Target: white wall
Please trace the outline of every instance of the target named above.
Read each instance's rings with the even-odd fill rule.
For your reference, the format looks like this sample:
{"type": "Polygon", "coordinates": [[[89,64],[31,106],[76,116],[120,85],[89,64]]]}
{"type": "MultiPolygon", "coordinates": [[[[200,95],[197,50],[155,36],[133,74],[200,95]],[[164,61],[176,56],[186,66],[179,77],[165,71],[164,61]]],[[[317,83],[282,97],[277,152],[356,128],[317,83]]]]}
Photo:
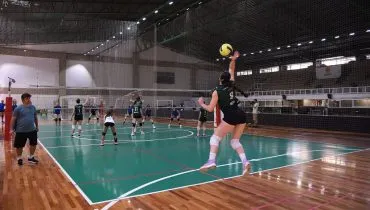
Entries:
{"type": "Polygon", "coordinates": [[[67,60],[66,83],[67,87],[103,87],[124,88],[133,87],[132,74],[132,65],[130,64],[111,63],[105,62],[87,61],[67,60]]]}
{"type": "Polygon", "coordinates": [[[156,72],[154,72],[154,67],[152,66],[141,66],[139,67],[140,75],[139,83],[140,81],[140,88],[146,88],[167,89],[190,89],[191,87],[190,74],[190,69],[179,68],[165,67],[157,67],[157,72],[174,72],[175,74],[175,84],[157,84],[156,81],[156,72]]]}
{"type": "Polygon", "coordinates": [[[42,58],[30,57],[19,56],[5,55],[0,55],[0,87],[8,87],[8,77],[14,78],[17,82],[11,86],[14,87],[20,87],[24,88],[33,87],[37,85],[42,86],[59,86],[59,63],[57,59],[42,58]]]}
{"type": "Polygon", "coordinates": [[[165,61],[177,62],[186,63],[202,63],[202,64],[206,63],[205,61],[198,59],[194,57],[187,56],[170,50],[171,49],[160,47],[162,46],[157,46],[157,51],[155,51],[155,48],[152,48],[140,53],[140,57],[141,59],[154,60],[154,59],[156,55],[156,60],[165,61]]]}

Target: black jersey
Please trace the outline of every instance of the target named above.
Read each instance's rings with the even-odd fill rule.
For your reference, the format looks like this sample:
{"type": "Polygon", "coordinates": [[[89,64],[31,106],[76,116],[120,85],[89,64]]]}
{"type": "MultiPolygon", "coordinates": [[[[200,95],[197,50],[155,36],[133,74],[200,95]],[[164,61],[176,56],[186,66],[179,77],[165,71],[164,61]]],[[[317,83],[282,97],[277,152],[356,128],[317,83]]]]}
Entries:
{"type": "Polygon", "coordinates": [[[74,111],[75,116],[81,116],[82,118],[83,114],[83,105],[79,104],[77,104],[76,106],[75,104],[74,111]]]}

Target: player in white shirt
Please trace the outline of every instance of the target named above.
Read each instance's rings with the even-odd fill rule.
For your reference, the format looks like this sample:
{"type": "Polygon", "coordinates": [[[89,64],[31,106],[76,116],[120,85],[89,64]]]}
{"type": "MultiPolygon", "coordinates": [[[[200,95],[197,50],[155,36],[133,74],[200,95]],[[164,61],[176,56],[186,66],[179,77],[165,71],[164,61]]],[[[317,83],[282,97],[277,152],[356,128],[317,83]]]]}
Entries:
{"type": "Polygon", "coordinates": [[[114,144],[117,145],[118,143],[116,131],[115,124],[113,117],[113,107],[111,107],[107,112],[105,116],[104,117],[104,128],[102,133],[101,142],[100,146],[104,146],[104,142],[106,133],[109,127],[111,128],[112,133],[114,137],[114,144]]]}

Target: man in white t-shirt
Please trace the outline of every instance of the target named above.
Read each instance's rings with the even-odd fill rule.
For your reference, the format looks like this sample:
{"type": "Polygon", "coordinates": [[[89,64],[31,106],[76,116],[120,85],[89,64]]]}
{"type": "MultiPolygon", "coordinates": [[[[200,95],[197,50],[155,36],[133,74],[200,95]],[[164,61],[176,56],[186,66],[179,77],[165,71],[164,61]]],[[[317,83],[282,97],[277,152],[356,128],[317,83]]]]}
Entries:
{"type": "Polygon", "coordinates": [[[254,99],[253,108],[252,115],[253,113],[253,125],[251,126],[256,127],[258,123],[258,110],[259,104],[257,100],[258,99],[254,99]]]}

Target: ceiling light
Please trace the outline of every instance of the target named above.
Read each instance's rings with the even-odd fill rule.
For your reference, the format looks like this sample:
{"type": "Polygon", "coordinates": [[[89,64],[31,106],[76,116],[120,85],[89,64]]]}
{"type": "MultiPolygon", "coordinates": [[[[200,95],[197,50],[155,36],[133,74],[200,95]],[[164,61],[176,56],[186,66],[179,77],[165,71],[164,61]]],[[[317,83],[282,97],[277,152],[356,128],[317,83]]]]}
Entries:
{"type": "Polygon", "coordinates": [[[27,50],[24,50],[25,53],[27,50]]]}
{"type": "Polygon", "coordinates": [[[288,45],[287,48],[290,48],[292,46],[288,45]]]}
{"type": "Polygon", "coordinates": [[[225,60],[225,58],[222,59],[225,60]]]}
{"type": "Polygon", "coordinates": [[[137,20],[137,24],[140,24],[139,20],[138,22],[137,20]]]}
{"type": "Polygon", "coordinates": [[[172,5],[173,3],[173,1],[171,1],[170,0],[169,5],[172,5]]]}
{"type": "Polygon", "coordinates": [[[115,39],[117,37],[114,36],[111,38],[115,39]]]}
{"type": "Polygon", "coordinates": [[[86,56],[86,53],[83,55],[86,56]]]}
{"type": "Polygon", "coordinates": [[[326,41],[326,38],[322,38],[324,39],[321,39],[321,41],[326,41]]]}
{"type": "Polygon", "coordinates": [[[93,52],[94,52],[94,49],[90,50],[93,52]]]}
{"type": "Polygon", "coordinates": [[[98,46],[95,48],[98,49],[100,47],[98,46]]]}
{"type": "Polygon", "coordinates": [[[243,56],[246,56],[246,54],[243,54],[243,56]]]}
{"type": "Polygon", "coordinates": [[[168,21],[169,19],[170,18],[165,19],[168,21]]]}
{"type": "Polygon", "coordinates": [[[88,55],[90,52],[87,52],[88,55]]]}
{"type": "Polygon", "coordinates": [[[309,44],[312,44],[313,42],[314,41],[309,41],[309,44]]]}
{"type": "Polygon", "coordinates": [[[348,34],[351,36],[355,35],[355,33],[351,32],[353,33],[348,34]]]}
{"type": "Polygon", "coordinates": [[[185,9],[188,10],[189,10],[189,8],[185,9]]]}
{"type": "Polygon", "coordinates": [[[127,30],[130,30],[132,28],[128,27],[127,26],[127,30]]]}
{"type": "Polygon", "coordinates": [[[278,47],[277,46],[277,50],[280,50],[282,48],[278,47]]]}
{"type": "Polygon", "coordinates": [[[103,46],[105,44],[103,43],[100,45],[103,46]]]}
{"type": "Polygon", "coordinates": [[[254,55],[253,51],[251,54],[252,55],[254,55]]]}
{"type": "Polygon", "coordinates": [[[124,32],[119,32],[120,35],[124,34],[122,33],[124,32]]]}
{"type": "Polygon", "coordinates": [[[216,60],[217,61],[219,61],[218,57],[216,60]]]}
{"type": "Polygon", "coordinates": [[[336,36],[333,38],[337,39],[341,37],[340,36],[336,36]]]}
{"type": "Polygon", "coordinates": [[[177,13],[177,16],[179,16],[179,13],[177,13]]]}
{"type": "Polygon", "coordinates": [[[199,5],[203,3],[201,2],[199,2],[199,5]]]}
{"type": "Polygon", "coordinates": [[[262,53],[264,51],[259,51],[259,53],[262,53]]]}
{"type": "Polygon", "coordinates": [[[147,19],[144,17],[141,19],[144,21],[147,19]]]}
{"type": "Polygon", "coordinates": [[[158,12],[158,10],[155,10],[154,13],[157,14],[158,12]]]}
{"type": "Polygon", "coordinates": [[[272,50],[270,49],[266,50],[269,52],[272,50]]]}
{"type": "Polygon", "coordinates": [[[301,43],[298,43],[297,46],[301,46],[301,43]]]}
{"type": "Polygon", "coordinates": [[[370,31],[370,29],[367,29],[366,32],[369,33],[370,31]]]}

